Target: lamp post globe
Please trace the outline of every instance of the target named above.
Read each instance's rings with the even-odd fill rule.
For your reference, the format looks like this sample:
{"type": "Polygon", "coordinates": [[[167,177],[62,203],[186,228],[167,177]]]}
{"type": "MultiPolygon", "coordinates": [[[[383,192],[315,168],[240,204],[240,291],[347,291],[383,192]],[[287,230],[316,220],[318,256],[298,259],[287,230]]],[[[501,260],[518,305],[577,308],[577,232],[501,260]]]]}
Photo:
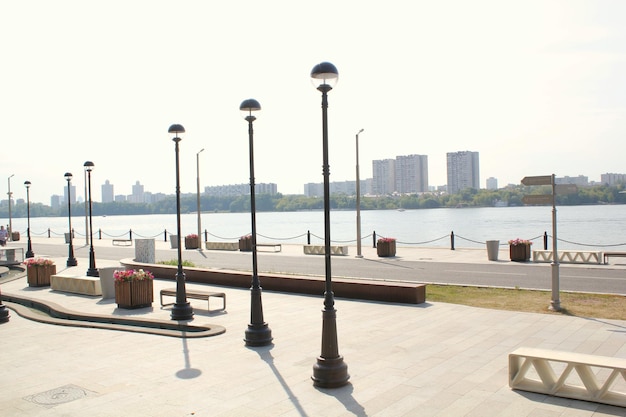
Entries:
{"type": "Polygon", "coordinates": [[[176,301],[172,308],[171,315],[172,320],[184,321],[193,319],[193,310],[187,299],[185,283],[185,276],[182,265],[181,230],[181,215],[180,192],[180,174],[179,151],[180,133],[185,133],[184,127],[179,124],[173,124],[168,128],[168,133],[174,134],[175,150],[176,186],[176,203],[177,225],[177,252],[178,258],[177,262],[176,287],[176,301]]]}
{"type": "Polygon", "coordinates": [[[30,224],[30,205],[29,190],[31,185],[31,181],[25,181],[24,184],[26,188],[27,196],[27,245],[26,258],[34,258],[34,253],[32,249],[31,239],[30,224]]]}
{"type": "Polygon", "coordinates": [[[94,277],[99,277],[99,272],[96,267],[94,246],[93,245],[93,236],[92,213],[91,173],[94,168],[94,163],[90,161],[86,161],[84,164],[84,168],[87,173],[88,183],[88,201],[89,223],[89,239],[90,243],[89,256],[89,267],[86,273],[87,276],[94,277]]]}
{"type": "Polygon", "coordinates": [[[327,112],[328,104],[327,95],[336,83],[338,79],[338,70],[332,63],[322,62],[314,67],[311,72],[311,80],[315,88],[322,93],[322,132],[323,154],[324,200],[325,259],[325,284],[323,318],[321,353],[313,367],[312,379],[315,386],[326,388],[332,388],[344,386],[349,381],[349,375],[347,371],[347,366],[338,350],[336,319],[336,311],[334,307],[334,295],[332,291],[331,256],[330,215],[330,192],[328,152],[328,125],[327,112]]]}
{"type": "Polygon", "coordinates": [[[245,333],[244,341],[247,346],[262,346],[269,345],[272,341],[271,329],[264,321],[262,305],[262,290],[258,276],[257,257],[257,247],[255,189],[254,158],[253,135],[253,123],[256,119],[253,113],[261,110],[260,103],[254,99],[247,99],[242,102],[240,106],[240,110],[244,118],[248,123],[249,151],[250,183],[251,236],[252,252],[252,271],[251,294],[251,305],[250,322],[245,333]]]}
{"type": "Polygon", "coordinates": [[[69,225],[68,242],[68,258],[66,264],[69,267],[77,265],[77,261],[74,255],[73,242],[73,233],[71,219],[71,182],[73,175],[67,171],[64,176],[67,182],[68,191],[67,195],[68,205],[68,221],[69,225]]]}

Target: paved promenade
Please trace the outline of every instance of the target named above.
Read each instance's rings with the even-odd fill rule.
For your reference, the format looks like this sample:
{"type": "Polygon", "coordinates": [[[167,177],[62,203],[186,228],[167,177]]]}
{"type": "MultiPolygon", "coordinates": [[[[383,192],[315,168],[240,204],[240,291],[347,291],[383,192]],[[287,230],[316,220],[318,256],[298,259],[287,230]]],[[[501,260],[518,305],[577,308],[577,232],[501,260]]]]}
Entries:
{"type": "MultiPolygon", "coordinates": [[[[241,289],[208,287],[227,294],[227,311],[207,310],[206,301],[190,300],[196,315],[191,323],[226,327],[226,333],[208,338],[179,338],[124,331],[44,324],[21,317],[12,310],[9,322],[0,325],[3,375],[0,392],[0,409],[3,416],[242,416],[477,416],[524,416],[535,417],[578,416],[626,416],[626,409],[511,390],[508,386],[508,353],[521,346],[536,347],[626,358],[626,321],[591,319],[559,315],[509,312],[430,302],[418,306],[336,299],[339,350],[348,366],[350,384],[338,389],[317,389],[311,382],[312,368],[320,351],[323,298],[263,291],[263,312],[275,340],[271,347],[247,348],[242,340],[250,317],[250,291],[241,289]]],[[[0,279],[2,293],[27,296],[61,305],[68,309],[85,313],[170,320],[170,307],[161,308],[157,296],[152,307],[135,310],[118,309],[114,300],[64,293],[44,288],[28,288],[25,277],[0,279]]],[[[53,256],[60,274],[85,275],[88,261],[79,250],[78,267],[65,268],[66,257],[53,256]]],[[[456,262],[487,262],[486,250],[456,250],[456,262]]],[[[324,262],[324,258],[301,255],[301,245],[286,245],[279,256],[301,256],[303,262],[324,262]]],[[[414,255],[435,262],[453,252],[439,249],[414,255]]],[[[155,279],[155,295],[160,288],[171,287],[173,283],[155,279]]],[[[117,261],[98,258],[98,267],[115,266],[117,261]]],[[[376,257],[371,248],[363,248],[364,257],[376,257]]],[[[188,288],[206,290],[207,286],[189,283],[188,288]]],[[[626,381],[621,381],[622,392],[626,392],[626,381]]],[[[212,300],[212,309],[221,304],[212,300]]]]}

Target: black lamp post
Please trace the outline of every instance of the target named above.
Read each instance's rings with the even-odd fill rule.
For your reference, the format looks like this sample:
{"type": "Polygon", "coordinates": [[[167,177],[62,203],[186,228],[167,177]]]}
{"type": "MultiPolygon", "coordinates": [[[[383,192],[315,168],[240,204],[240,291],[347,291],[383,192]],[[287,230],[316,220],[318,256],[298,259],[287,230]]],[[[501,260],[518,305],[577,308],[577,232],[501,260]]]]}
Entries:
{"type": "Polygon", "coordinates": [[[69,239],[68,258],[66,264],[69,267],[77,265],[77,261],[74,255],[73,242],[73,235],[71,219],[71,186],[72,174],[67,171],[64,175],[67,182],[68,191],[67,195],[68,205],[68,211],[69,233],[69,239]]]}
{"type": "Polygon", "coordinates": [[[176,278],[176,301],[172,308],[171,315],[171,320],[189,320],[193,319],[193,310],[186,297],[185,278],[182,263],[181,234],[180,184],[179,161],[179,143],[181,139],[177,134],[186,132],[184,128],[181,124],[174,124],[169,127],[168,132],[176,135],[172,140],[175,142],[176,174],[176,202],[177,224],[177,238],[178,264],[176,278]]]}
{"type": "Polygon", "coordinates": [[[93,243],[92,211],[92,205],[91,182],[91,172],[94,167],[94,163],[90,161],[86,161],[84,164],[84,168],[87,173],[88,183],[88,200],[89,222],[89,238],[90,242],[89,261],[89,267],[87,271],[86,275],[92,277],[99,277],[99,272],[97,268],[96,269],[95,255],[93,243]]]}
{"type": "Polygon", "coordinates": [[[346,365],[338,350],[336,319],[336,311],[334,307],[334,295],[332,291],[331,264],[330,209],[329,165],[328,156],[327,93],[332,90],[338,78],[338,70],[332,63],[322,62],[313,68],[310,75],[314,85],[322,94],[323,160],[324,194],[325,263],[325,285],[321,353],[313,367],[313,377],[314,385],[323,388],[333,388],[345,385],[349,381],[349,376],[346,365]]]}
{"type": "Polygon", "coordinates": [[[360,204],[360,179],[359,156],[359,134],[365,130],[361,128],[356,134],[356,213],[357,235],[357,253],[356,258],[363,258],[361,247],[361,227],[360,204]]]}
{"type": "Polygon", "coordinates": [[[32,258],[34,257],[34,253],[32,250],[31,238],[30,227],[30,208],[29,189],[31,185],[31,181],[25,181],[24,184],[26,188],[27,196],[27,245],[26,258],[32,258]]]}
{"type": "Polygon", "coordinates": [[[257,119],[251,113],[262,109],[258,101],[254,99],[247,99],[242,102],[240,106],[240,110],[248,123],[249,141],[250,186],[251,227],[252,261],[251,313],[250,323],[245,333],[245,342],[247,346],[264,346],[270,344],[272,340],[271,330],[264,321],[261,296],[262,291],[258,275],[257,266],[256,228],[255,187],[254,162],[253,139],[253,122],[257,119]]]}

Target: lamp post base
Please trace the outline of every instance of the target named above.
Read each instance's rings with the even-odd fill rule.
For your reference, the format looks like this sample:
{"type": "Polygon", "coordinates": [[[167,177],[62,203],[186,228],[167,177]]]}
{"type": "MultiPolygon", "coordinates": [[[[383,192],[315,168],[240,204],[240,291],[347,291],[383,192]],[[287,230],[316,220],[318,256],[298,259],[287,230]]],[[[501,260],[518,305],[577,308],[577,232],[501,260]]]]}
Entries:
{"type": "Polygon", "coordinates": [[[179,321],[187,321],[193,319],[193,310],[189,302],[184,303],[177,303],[173,305],[171,312],[171,319],[179,321]]]}
{"type": "Polygon", "coordinates": [[[95,269],[89,268],[86,273],[87,276],[92,277],[99,277],[99,273],[98,269],[95,269]]]}
{"type": "Polygon", "coordinates": [[[338,358],[328,359],[320,357],[317,358],[317,362],[313,367],[313,376],[311,377],[315,386],[323,388],[335,388],[343,386],[347,384],[350,377],[347,371],[347,365],[343,360],[341,354],[338,358]]]}
{"type": "Polygon", "coordinates": [[[249,324],[247,329],[245,332],[245,337],[244,339],[246,346],[251,346],[255,347],[268,345],[272,343],[273,338],[271,334],[271,329],[269,328],[267,323],[259,324],[249,324]]]}
{"type": "Polygon", "coordinates": [[[75,266],[77,266],[77,262],[76,258],[68,258],[67,263],[66,261],[66,266],[70,267],[75,266]]]}
{"type": "Polygon", "coordinates": [[[5,305],[1,304],[0,305],[0,323],[4,323],[9,321],[9,317],[10,317],[8,308],[5,305]]]}

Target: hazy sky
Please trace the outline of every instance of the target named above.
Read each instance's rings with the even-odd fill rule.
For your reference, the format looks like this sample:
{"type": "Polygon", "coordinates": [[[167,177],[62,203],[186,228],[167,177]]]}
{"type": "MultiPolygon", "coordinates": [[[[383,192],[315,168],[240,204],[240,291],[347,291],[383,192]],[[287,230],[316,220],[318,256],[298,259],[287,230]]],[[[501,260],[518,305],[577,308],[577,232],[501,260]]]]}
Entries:
{"type": "Polygon", "coordinates": [[[119,1],[22,0],[1,2],[0,49],[2,53],[0,116],[3,126],[0,189],[5,197],[9,175],[14,198],[25,198],[24,180],[31,180],[31,201],[50,203],[50,194],[64,194],[64,172],[73,172],[80,199],[83,187],[83,163],[89,159],[96,165],[92,175],[94,201],[100,201],[100,186],[108,179],[115,187],[115,194],[130,194],[132,184],[139,180],[149,192],[175,193],[175,153],[168,127],[174,123],[183,124],[187,131],[180,144],[182,193],[196,191],[196,152],[205,149],[200,155],[201,186],[249,183],[247,125],[237,109],[244,99],[256,98],[263,107],[254,125],[256,183],[276,183],[283,194],[303,193],[303,183],[322,182],[321,94],[310,84],[310,70],[320,61],[334,62],[340,73],[338,85],[329,94],[330,181],[355,180],[355,134],[360,128],[361,179],[372,177],[372,160],[411,154],[428,155],[430,186],[446,184],[446,151],[479,151],[481,188],[488,177],[497,177],[500,186],[518,182],[526,175],[586,176],[598,182],[603,172],[626,173],[626,1],[580,0],[481,0],[295,1],[119,1]]]}

